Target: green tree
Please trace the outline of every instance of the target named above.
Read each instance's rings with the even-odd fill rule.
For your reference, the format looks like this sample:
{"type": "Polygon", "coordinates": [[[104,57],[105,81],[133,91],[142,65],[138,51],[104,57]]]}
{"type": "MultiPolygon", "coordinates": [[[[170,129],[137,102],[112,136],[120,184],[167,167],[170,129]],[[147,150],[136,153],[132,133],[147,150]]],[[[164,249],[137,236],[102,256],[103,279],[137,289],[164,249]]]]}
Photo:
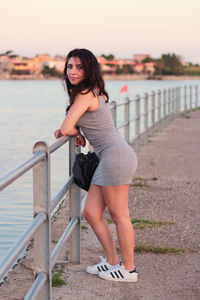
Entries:
{"type": "Polygon", "coordinates": [[[116,74],[120,75],[121,73],[122,75],[122,67],[121,69],[119,65],[117,65],[116,68],[116,74]]]}
{"type": "Polygon", "coordinates": [[[62,73],[61,73],[58,71],[57,71],[55,67],[51,68],[47,66],[45,66],[41,73],[45,76],[56,77],[62,77],[62,73]]]}
{"type": "Polygon", "coordinates": [[[124,64],[122,67],[122,74],[133,74],[134,72],[134,71],[131,65],[129,64],[124,64]]]}
{"type": "Polygon", "coordinates": [[[146,58],[142,60],[142,63],[154,62],[154,59],[150,57],[146,57],[146,58]]]}
{"type": "Polygon", "coordinates": [[[160,59],[156,60],[155,70],[155,74],[164,75],[183,75],[184,73],[184,68],[182,64],[181,65],[180,57],[174,54],[175,53],[171,54],[167,53],[169,54],[163,54],[160,59]]]}
{"type": "Polygon", "coordinates": [[[102,54],[101,57],[103,57],[109,61],[113,60],[115,57],[113,54],[107,54],[109,55],[102,54]]]}
{"type": "Polygon", "coordinates": [[[0,56],[4,56],[4,55],[9,57],[12,58],[18,57],[19,55],[13,53],[13,50],[9,50],[5,52],[0,54],[0,56]]]}

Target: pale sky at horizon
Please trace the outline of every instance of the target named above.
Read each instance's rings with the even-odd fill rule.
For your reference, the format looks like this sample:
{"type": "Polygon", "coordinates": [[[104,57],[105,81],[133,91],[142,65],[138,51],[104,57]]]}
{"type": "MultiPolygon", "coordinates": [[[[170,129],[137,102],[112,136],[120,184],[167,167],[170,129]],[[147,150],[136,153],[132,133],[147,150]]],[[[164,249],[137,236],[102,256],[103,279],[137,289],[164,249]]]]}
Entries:
{"type": "Polygon", "coordinates": [[[0,0],[0,53],[4,52],[8,50],[12,50],[17,54],[27,56],[34,56],[39,53],[48,53],[52,55],[60,54],[65,55],[72,49],[77,47],[90,49],[96,55],[113,53],[118,58],[132,58],[133,54],[144,53],[150,54],[153,57],[158,57],[163,53],[175,53],[182,56],[183,59],[196,63],[200,63],[200,40],[199,36],[200,26],[200,0],[170,0],[166,1],[160,0],[100,0],[12,0],[6,1],[0,0]]]}

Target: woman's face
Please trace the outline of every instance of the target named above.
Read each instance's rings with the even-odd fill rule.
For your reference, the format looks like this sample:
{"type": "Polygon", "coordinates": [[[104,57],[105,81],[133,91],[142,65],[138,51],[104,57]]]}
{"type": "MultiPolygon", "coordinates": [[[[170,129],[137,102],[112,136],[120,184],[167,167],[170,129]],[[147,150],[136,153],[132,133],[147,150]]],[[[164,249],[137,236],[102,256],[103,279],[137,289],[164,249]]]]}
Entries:
{"type": "Polygon", "coordinates": [[[80,83],[84,78],[84,72],[83,67],[81,61],[78,57],[71,57],[68,62],[67,69],[67,75],[69,80],[72,85],[76,85],[80,83]]]}

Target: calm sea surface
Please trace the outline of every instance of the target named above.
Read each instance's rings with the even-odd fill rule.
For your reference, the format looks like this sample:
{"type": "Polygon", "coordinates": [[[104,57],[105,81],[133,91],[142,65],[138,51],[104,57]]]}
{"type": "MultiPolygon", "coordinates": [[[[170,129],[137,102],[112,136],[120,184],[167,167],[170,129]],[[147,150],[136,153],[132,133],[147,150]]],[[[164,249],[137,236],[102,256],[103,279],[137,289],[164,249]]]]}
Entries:
{"type": "MultiPolygon", "coordinates": [[[[31,156],[34,143],[39,140],[44,140],[51,144],[55,141],[53,134],[54,130],[59,128],[61,122],[64,117],[67,98],[63,89],[62,83],[58,80],[54,81],[8,81],[0,80],[0,140],[1,144],[0,151],[0,177],[12,170],[31,156]]],[[[10,186],[4,189],[0,194],[0,260],[6,251],[17,239],[30,223],[33,217],[32,174],[32,170],[24,175],[10,186]]],[[[110,96],[110,101],[121,102],[128,95],[132,100],[138,94],[142,95],[146,92],[156,91],[160,89],[176,86],[193,85],[199,84],[199,81],[130,81],[116,80],[116,81],[106,81],[106,88],[110,96]],[[119,93],[120,88],[128,83],[128,93],[119,93]]],[[[68,146],[66,145],[52,155],[52,162],[51,169],[52,185],[51,189],[52,197],[56,194],[58,189],[64,184],[68,175],[68,146]]]]}

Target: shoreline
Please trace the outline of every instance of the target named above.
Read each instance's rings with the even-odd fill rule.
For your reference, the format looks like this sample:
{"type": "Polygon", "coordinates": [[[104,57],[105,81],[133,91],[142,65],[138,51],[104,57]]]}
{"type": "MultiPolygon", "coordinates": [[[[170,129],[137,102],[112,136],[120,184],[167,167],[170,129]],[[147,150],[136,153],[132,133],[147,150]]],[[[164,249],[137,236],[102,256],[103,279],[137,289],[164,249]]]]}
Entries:
{"type": "MultiPolygon", "coordinates": [[[[127,81],[136,80],[169,80],[174,81],[193,80],[200,80],[200,76],[193,76],[183,75],[179,76],[173,75],[169,76],[165,75],[158,75],[150,77],[148,75],[142,74],[123,75],[107,74],[103,76],[103,79],[108,81],[117,80],[129,80],[127,81]]],[[[27,75],[23,76],[19,75],[20,76],[5,77],[1,77],[0,75],[0,80],[62,80],[62,78],[56,77],[34,77],[36,76],[27,75]]]]}
{"type": "Polygon", "coordinates": [[[175,75],[169,76],[164,75],[160,76],[156,76],[150,77],[147,75],[141,74],[143,75],[132,74],[134,75],[105,75],[103,76],[104,80],[175,80],[173,81],[182,80],[200,80],[200,76],[189,76],[185,75],[181,76],[173,76],[175,75]]]}

